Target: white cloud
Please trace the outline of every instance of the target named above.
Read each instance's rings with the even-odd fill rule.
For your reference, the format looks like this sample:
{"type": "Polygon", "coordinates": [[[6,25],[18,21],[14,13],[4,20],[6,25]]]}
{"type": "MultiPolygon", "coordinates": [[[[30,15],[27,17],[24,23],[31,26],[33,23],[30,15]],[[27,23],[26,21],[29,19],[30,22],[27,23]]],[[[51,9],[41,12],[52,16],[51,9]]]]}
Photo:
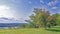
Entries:
{"type": "Polygon", "coordinates": [[[59,8],[57,7],[53,7],[50,9],[54,9],[54,10],[59,8]]]}
{"type": "Polygon", "coordinates": [[[5,5],[0,5],[0,17],[10,17],[8,18],[17,17],[18,19],[17,13],[18,12],[9,6],[5,5]]]}
{"type": "Polygon", "coordinates": [[[59,0],[53,0],[55,1],[48,2],[48,4],[46,5],[52,6],[56,6],[57,3],[59,3],[59,0]]]}
{"type": "Polygon", "coordinates": [[[0,7],[0,11],[5,10],[9,10],[11,8],[6,6],[1,5],[0,7]]]}
{"type": "Polygon", "coordinates": [[[51,1],[53,2],[49,2],[48,5],[51,6],[55,6],[55,2],[51,1]]]}
{"type": "Polygon", "coordinates": [[[32,2],[30,1],[27,3],[32,4],[32,2]]]}
{"type": "Polygon", "coordinates": [[[41,3],[44,3],[43,0],[40,0],[41,3]]]}
{"type": "Polygon", "coordinates": [[[19,0],[10,0],[14,3],[19,3],[19,0]]]}
{"type": "Polygon", "coordinates": [[[17,0],[10,0],[14,2],[17,0]]]}
{"type": "Polygon", "coordinates": [[[12,18],[0,17],[0,23],[22,23],[21,19],[22,20],[23,19],[19,18],[12,18]]]}

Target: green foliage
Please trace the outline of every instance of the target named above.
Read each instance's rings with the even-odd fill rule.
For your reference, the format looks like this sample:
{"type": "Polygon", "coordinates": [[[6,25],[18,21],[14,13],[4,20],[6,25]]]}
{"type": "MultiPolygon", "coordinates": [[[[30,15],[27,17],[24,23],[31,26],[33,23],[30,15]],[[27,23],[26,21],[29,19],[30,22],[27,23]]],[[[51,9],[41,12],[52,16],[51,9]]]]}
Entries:
{"type": "MultiPolygon", "coordinates": [[[[50,15],[49,11],[47,11],[43,9],[41,9],[35,8],[34,11],[34,15],[33,13],[30,17],[29,15],[30,19],[25,21],[29,23],[31,27],[33,26],[38,28],[41,27],[46,27],[44,28],[49,27],[50,28],[52,26],[56,26],[57,18],[58,14],[57,13],[55,14],[50,15]]],[[[59,19],[58,20],[59,22],[59,19]]]]}
{"type": "Polygon", "coordinates": [[[59,26],[60,24],[60,13],[57,17],[57,21],[56,21],[59,26]]]}

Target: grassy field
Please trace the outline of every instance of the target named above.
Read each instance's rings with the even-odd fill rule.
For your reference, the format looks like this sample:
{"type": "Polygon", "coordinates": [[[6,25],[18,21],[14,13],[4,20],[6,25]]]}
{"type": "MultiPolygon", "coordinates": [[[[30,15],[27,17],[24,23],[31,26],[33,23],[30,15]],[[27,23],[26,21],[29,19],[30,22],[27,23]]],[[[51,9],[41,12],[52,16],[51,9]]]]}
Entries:
{"type": "Polygon", "coordinates": [[[0,29],[0,34],[60,34],[60,28],[56,27],[57,28],[53,28],[45,30],[46,29],[41,28],[37,29],[33,28],[28,29],[30,28],[20,29],[0,29]]]}

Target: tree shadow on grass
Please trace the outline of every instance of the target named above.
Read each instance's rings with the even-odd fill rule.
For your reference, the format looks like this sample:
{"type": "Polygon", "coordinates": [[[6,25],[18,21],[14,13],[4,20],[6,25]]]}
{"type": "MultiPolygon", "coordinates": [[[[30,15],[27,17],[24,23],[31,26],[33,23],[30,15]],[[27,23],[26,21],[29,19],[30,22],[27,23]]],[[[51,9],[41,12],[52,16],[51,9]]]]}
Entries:
{"type": "Polygon", "coordinates": [[[47,29],[47,31],[58,32],[60,32],[60,30],[54,29],[47,29]]]}

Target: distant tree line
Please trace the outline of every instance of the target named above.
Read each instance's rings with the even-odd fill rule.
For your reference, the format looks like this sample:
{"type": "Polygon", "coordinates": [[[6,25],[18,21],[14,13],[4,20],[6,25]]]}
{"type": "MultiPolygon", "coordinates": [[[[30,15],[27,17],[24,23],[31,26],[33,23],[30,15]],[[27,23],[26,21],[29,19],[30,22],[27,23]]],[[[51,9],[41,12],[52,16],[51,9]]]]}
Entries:
{"type": "Polygon", "coordinates": [[[34,11],[33,12],[35,13],[28,17],[31,19],[29,19],[24,21],[28,22],[28,25],[27,26],[31,28],[38,28],[42,27],[46,28],[50,28],[57,25],[60,25],[60,14],[56,13],[54,14],[50,14],[50,12],[44,9],[42,9],[34,8],[34,11]]]}

